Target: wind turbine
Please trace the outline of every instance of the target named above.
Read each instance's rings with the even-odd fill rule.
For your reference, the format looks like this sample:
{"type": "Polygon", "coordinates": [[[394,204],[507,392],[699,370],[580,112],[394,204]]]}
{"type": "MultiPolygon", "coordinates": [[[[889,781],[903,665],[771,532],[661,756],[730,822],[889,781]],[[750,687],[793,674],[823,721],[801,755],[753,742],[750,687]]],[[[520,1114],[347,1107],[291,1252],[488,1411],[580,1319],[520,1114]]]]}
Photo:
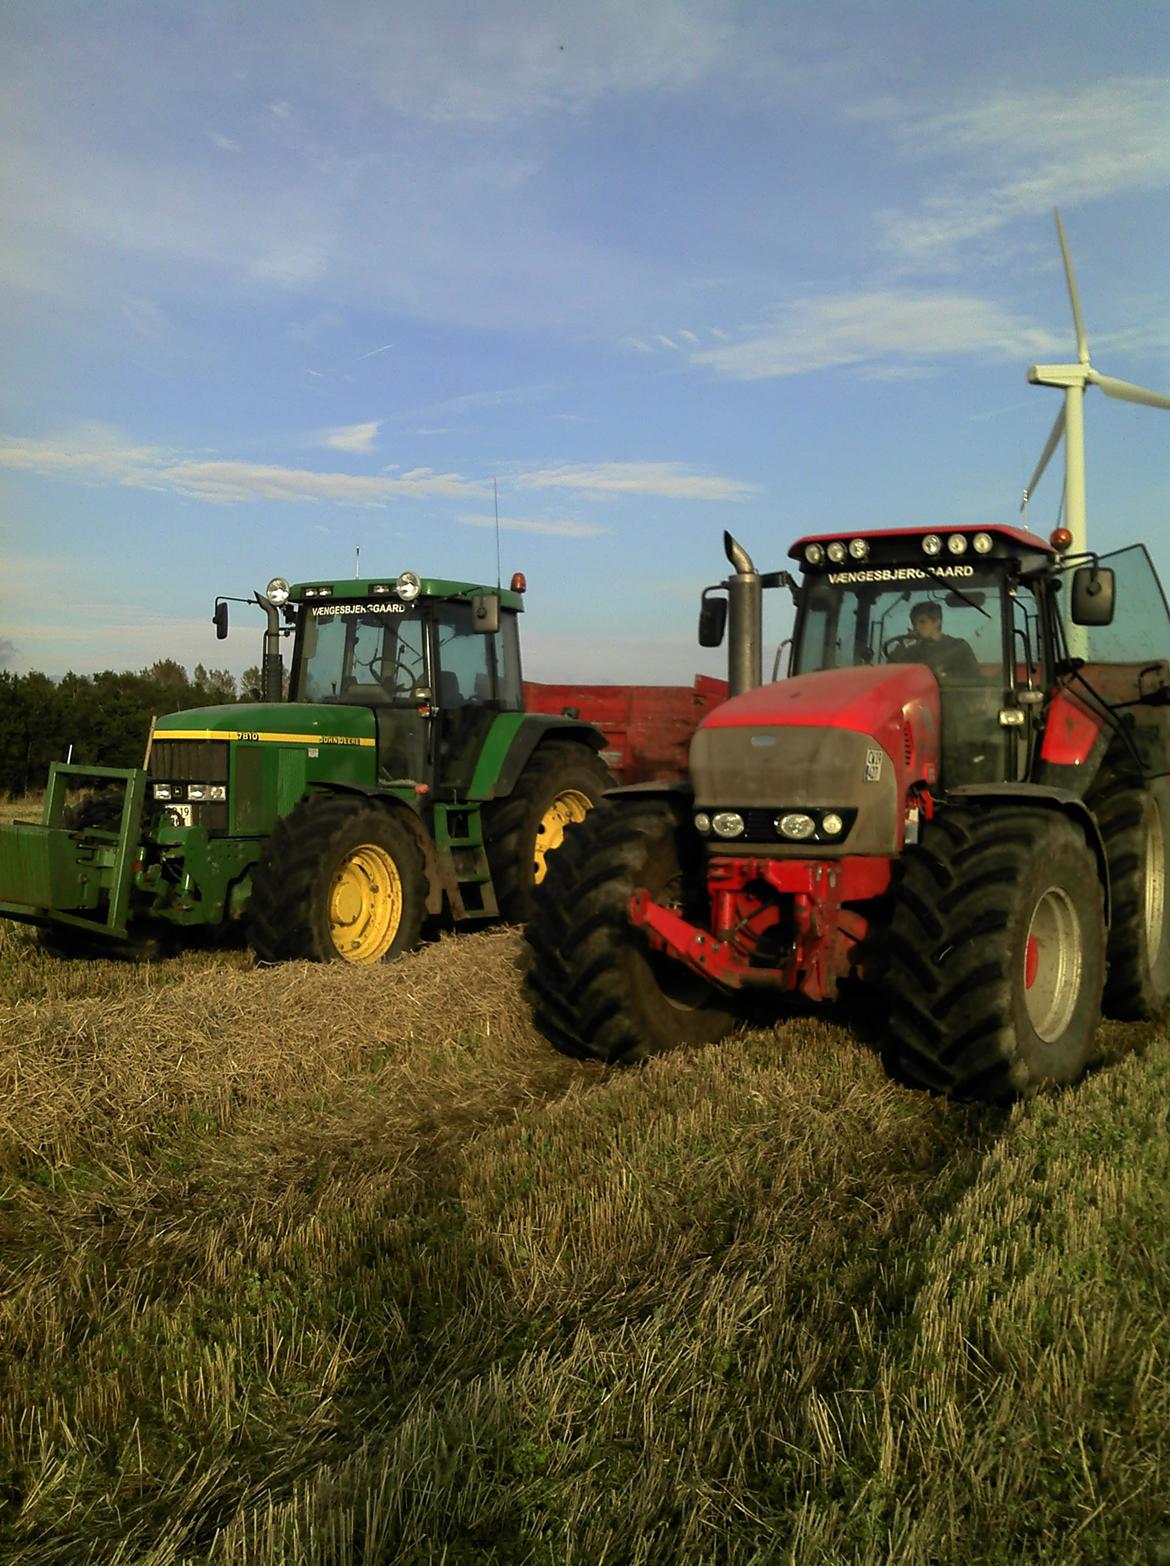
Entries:
{"type": "Polygon", "coordinates": [[[1025,490],[1021,510],[1026,511],[1028,502],[1062,437],[1065,443],[1065,526],[1071,534],[1070,555],[1087,552],[1083,403],[1086,387],[1096,384],[1108,397],[1170,410],[1170,397],[1100,373],[1091,364],[1073,268],[1060,213],[1054,211],[1077,339],[1077,360],[1076,364],[1031,365],[1026,373],[1029,383],[1063,389],[1065,398],[1036,467],[1025,490]]]}

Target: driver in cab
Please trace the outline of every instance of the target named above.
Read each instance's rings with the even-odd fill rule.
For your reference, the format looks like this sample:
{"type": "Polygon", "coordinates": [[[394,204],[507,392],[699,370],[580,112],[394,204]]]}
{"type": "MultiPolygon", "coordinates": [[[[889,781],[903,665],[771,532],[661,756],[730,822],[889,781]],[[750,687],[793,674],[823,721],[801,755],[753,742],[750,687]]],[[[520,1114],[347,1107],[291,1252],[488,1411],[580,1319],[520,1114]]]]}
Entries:
{"type": "Polygon", "coordinates": [[[937,602],[926,600],[913,605],[910,615],[912,635],[904,639],[892,654],[891,661],[925,663],[940,679],[977,680],[980,671],[974,652],[965,640],[943,633],[942,606],[937,602]]]}

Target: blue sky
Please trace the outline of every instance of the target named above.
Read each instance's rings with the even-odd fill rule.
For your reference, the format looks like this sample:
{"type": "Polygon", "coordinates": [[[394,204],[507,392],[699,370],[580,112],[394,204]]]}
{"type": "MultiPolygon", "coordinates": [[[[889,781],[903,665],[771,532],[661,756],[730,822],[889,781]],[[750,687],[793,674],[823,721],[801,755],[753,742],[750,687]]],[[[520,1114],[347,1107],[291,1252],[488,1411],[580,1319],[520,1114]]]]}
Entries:
{"type": "MultiPolygon", "coordinates": [[[[699,589],[725,576],[724,527],[768,570],[803,531],[1011,520],[1059,405],[1057,392],[1025,383],[1028,362],[1076,358],[1052,211],[1062,208],[1097,369],[1170,392],[1170,11],[1159,1],[805,3],[334,0],[330,3],[5,0],[0,70],[3,382],[0,386],[0,666],[53,673],[142,667],[162,656],[239,671],[259,658],[262,615],[236,607],[229,641],[216,643],[209,618],[217,592],[246,597],[275,574],[300,579],[364,571],[496,579],[492,484],[498,483],[501,570],[526,572],[525,667],[530,678],[673,682],[722,668],[694,639],[699,589]]],[[[1089,534],[1096,548],[1144,539],[1170,581],[1170,414],[1090,394],[1086,404],[1089,534]]],[[[1059,461],[1031,503],[1038,532],[1057,524],[1059,461]]]]}

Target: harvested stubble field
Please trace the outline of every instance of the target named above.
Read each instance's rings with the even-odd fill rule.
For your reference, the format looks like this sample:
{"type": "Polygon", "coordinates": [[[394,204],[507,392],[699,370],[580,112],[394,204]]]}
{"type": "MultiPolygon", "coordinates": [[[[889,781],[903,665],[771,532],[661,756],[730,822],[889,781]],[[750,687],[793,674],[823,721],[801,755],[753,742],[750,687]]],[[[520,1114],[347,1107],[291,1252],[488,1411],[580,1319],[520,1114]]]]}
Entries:
{"type": "Polygon", "coordinates": [[[0,923],[0,1154],[3,1176],[0,1558],[27,1566],[350,1566],[397,1562],[604,1563],[1119,1563],[1170,1560],[1170,1399],[1166,1321],[1170,1298],[1170,1040],[1157,1028],[1105,1028],[1105,1066],[1074,1091],[1002,1113],[962,1108],[891,1086],[873,1055],[838,1023],[800,1019],[616,1074],[560,1059],[532,1031],[521,997],[522,940],[511,930],[446,940],[386,969],[252,968],[246,953],[195,954],[156,964],[54,962],[15,926],[0,923]]]}

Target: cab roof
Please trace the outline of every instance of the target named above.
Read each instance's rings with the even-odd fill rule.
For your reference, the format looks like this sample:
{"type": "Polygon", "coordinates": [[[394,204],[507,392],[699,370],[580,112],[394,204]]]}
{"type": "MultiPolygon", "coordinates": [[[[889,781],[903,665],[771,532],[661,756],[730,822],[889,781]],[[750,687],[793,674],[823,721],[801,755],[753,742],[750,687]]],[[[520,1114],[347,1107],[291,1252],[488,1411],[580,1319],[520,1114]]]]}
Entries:
{"type": "MultiPolygon", "coordinates": [[[[397,573],[358,579],[340,579],[318,578],[292,584],[289,598],[296,602],[306,601],[306,589],[328,588],[327,597],[332,600],[377,600],[396,596],[395,587],[398,577],[397,573]]],[[[420,577],[420,592],[414,601],[439,600],[466,602],[481,594],[498,596],[502,607],[519,611],[523,609],[523,595],[511,589],[448,579],[420,577]]],[[[319,594],[315,592],[308,597],[310,602],[317,601],[319,594]]]]}
{"type": "Polygon", "coordinates": [[[965,562],[1017,561],[1027,555],[1026,570],[1036,570],[1058,556],[1050,542],[1025,528],[1004,528],[995,524],[989,528],[957,528],[945,524],[936,528],[886,528],[860,529],[856,532],[808,532],[787,551],[804,568],[835,570],[861,568],[871,565],[909,565],[910,561],[965,562]],[[940,540],[941,547],[927,554],[922,542],[932,536],[940,540]],[[809,545],[818,545],[825,554],[819,559],[807,559],[809,545]],[[841,545],[830,558],[829,552],[833,545],[841,545]],[[857,543],[858,547],[850,549],[850,543],[857,543]]]}
{"type": "Polygon", "coordinates": [[[896,546],[910,540],[919,542],[932,533],[944,538],[952,534],[964,534],[969,542],[978,532],[990,535],[996,547],[992,553],[1001,556],[1006,552],[1016,553],[1021,549],[1049,556],[1056,554],[1051,543],[1026,529],[1000,525],[978,526],[945,525],[923,526],[889,529],[848,531],[843,529],[835,532],[805,535],[795,541],[788,552],[791,558],[802,558],[804,547],[815,542],[823,546],[838,540],[847,545],[853,538],[866,539],[872,546],[877,541],[885,541],[896,546]]]}

